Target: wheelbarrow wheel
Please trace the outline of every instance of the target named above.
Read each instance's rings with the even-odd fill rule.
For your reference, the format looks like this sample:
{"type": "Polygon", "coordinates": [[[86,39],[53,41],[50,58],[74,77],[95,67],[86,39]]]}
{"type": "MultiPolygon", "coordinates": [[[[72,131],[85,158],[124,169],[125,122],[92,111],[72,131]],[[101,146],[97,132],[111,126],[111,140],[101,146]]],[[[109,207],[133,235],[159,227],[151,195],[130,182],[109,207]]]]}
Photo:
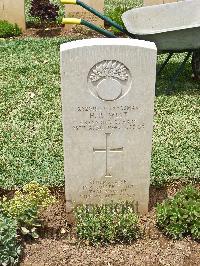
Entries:
{"type": "Polygon", "coordinates": [[[192,67],[195,79],[198,79],[196,80],[200,81],[200,50],[195,51],[193,52],[192,61],[192,67]]]}

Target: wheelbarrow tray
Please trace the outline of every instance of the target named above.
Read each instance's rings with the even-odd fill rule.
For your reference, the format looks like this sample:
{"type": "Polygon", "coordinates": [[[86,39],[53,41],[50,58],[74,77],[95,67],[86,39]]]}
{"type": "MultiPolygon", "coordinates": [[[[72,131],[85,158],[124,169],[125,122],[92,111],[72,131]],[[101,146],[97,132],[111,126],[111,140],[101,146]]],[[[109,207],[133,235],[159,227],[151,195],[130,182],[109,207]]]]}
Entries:
{"type": "Polygon", "coordinates": [[[125,12],[122,16],[123,21],[126,28],[130,33],[134,34],[136,38],[144,40],[149,41],[155,42],[159,52],[178,51],[191,50],[200,49],[200,0],[186,0],[175,3],[171,3],[137,8],[125,12]]]}

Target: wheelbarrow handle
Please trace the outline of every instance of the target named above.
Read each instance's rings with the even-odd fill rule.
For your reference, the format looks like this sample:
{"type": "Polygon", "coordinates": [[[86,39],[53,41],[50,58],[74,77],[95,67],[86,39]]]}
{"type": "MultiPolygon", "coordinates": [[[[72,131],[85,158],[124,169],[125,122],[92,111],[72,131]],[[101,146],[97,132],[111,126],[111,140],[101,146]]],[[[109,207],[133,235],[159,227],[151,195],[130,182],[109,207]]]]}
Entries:
{"type": "Polygon", "coordinates": [[[77,0],[61,0],[60,2],[63,4],[77,4],[77,0]]]}
{"type": "Polygon", "coordinates": [[[134,38],[134,35],[130,33],[123,27],[117,23],[101,13],[95,9],[89,6],[83,2],[79,0],[60,0],[62,4],[75,4],[79,5],[91,13],[108,23],[109,25],[114,27],[120,31],[133,38],[134,38]]]}
{"type": "Polygon", "coordinates": [[[66,4],[76,5],[77,4],[77,0],[60,0],[61,4],[65,4],[68,5],[66,4]]]}
{"type": "Polygon", "coordinates": [[[87,27],[100,33],[107,37],[112,38],[116,38],[116,36],[112,33],[104,29],[99,27],[94,24],[83,19],[73,18],[63,18],[62,23],[65,24],[75,24],[87,26],[87,27]]]}
{"type": "Polygon", "coordinates": [[[81,19],[73,18],[63,18],[62,20],[62,24],[76,24],[80,25],[81,23],[81,19]]]}

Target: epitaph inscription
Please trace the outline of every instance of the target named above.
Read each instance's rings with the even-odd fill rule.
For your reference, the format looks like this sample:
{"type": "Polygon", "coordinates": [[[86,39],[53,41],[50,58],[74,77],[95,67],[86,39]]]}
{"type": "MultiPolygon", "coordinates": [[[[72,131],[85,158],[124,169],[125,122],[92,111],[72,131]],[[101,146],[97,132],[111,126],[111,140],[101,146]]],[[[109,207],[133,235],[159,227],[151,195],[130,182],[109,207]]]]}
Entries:
{"type": "Polygon", "coordinates": [[[80,195],[80,196],[86,203],[89,199],[89,201],[94,200],[97,198],[102,197],[107,201],[110,202],[111,198],[114,201],[120,197],[125,199],[130,202],[133,202],[135,207],[136,212],[138,212],[138,210],[139,202],[134,200],[133,189],[134,191],[134,185],[127,183],[127,180],[125,179],[118,180],[114,179],[113,180],[111,176],[108,180],[105,176],[104,178],[101,178],[101,180],[93,180],[89,182],[89,185],[86,185],[82,187],[82,191],[80,195]]]}
{"type": "Polygon", "coordinates": [[[67,210],[69,211],[77,204],[101,204],[113,202],[122,202],[126,201],[135,202],[140,213],[146,213],[148,209],[150,174],[151,151],[153,122],[153,112],[156,66],[156,48],[154,44],[138,40],[124,39],[109,39],[103,38],[78,41],[61,45],[62,103],[64,138],[65,177],[67,210]]]}

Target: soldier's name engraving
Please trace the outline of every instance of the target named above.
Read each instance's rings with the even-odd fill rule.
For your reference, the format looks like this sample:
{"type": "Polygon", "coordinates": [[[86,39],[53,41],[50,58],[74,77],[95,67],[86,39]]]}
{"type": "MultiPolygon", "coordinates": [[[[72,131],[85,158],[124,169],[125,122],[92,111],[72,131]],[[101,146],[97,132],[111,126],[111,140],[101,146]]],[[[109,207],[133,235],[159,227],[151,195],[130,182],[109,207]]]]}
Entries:
{"type": "Polygon", "coordinates": [[[101,107],[95,106],[79,106],[74,108],[75,114],[76,119],[73,120],[73,129],[77,131],[82,130],[90,131],[91,130],[95,131],[116,130],[124,129],[129,130],[139,130],[145,128],[144,122],[139,122],[134,118],[136,113],[139,109],[139,107],[134,105],[119,105],[117,106],[105,106],[101,107]],[[81,119],[77,119],[80,117],[76,114],[81,114],[81,119]]]}

